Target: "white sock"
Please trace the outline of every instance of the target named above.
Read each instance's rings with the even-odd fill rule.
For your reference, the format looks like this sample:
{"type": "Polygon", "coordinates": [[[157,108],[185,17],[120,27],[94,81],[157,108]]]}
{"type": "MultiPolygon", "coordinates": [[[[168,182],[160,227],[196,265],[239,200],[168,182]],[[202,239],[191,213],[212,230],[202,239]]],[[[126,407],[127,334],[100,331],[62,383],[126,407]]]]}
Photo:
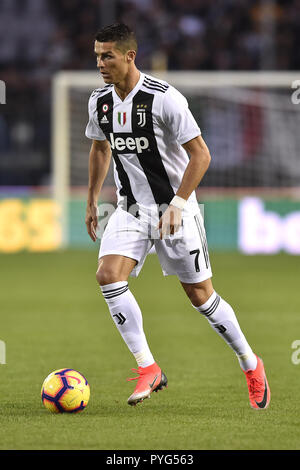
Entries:
{"type": "Polygon", "coordinates": [[[213,293],[206,303],[198,307],[193,306],[202,314],[206,317],[212,327],[226,342],[235,352],[239,361],[241,367],[244,371],[256,369],[257,359],[241,330],[234,312],[231,306],[225,301],[214,291],[213,293]]]}
{"type": "Polygon", "coordinates": [[[129,289],[127,281],[120,281],[102,286],[100,286],[101,290],[109,308],[110,313],[121,335],[137,362],[138,366],[147,367],[155,362],[148,345],[143,329],[143,321],[141,311],[133,295],[129,289]]]}

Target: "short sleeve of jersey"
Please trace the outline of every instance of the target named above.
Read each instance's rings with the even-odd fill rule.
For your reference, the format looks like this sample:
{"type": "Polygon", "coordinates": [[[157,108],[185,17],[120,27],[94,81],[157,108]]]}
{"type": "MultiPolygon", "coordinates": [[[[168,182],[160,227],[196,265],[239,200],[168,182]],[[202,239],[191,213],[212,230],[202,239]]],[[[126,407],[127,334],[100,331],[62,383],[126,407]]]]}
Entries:
{"type": "Polygon", "coordinates": [[[98,140],[106,140],[106,137],[99,125],[97,115],[97,100],[98,94],[94,92],[93,92],[89,98],[88,107],[89,119],[88,123],[86,127],[85,134],[89,139],[98,140]]]}
{"type": "Polygon", "coordinates": [[[163,100],[161,117],[164,123],[172,133],[179,144],[181,145],[198,136],[201,135],[201,131],[190,110],[189,109],[187,100],[180,92],[173,87],[170,87],[165,94],[163,100]]]}

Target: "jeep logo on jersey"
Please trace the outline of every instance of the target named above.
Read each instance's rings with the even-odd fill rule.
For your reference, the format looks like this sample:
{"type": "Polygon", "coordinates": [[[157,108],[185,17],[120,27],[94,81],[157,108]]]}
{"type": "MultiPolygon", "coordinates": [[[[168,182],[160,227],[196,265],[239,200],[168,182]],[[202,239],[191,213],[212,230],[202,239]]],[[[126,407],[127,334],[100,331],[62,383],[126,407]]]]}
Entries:
{"type": "Polygon", "coordinates": [[[134,138],[129,136],[125,138],[119,136],[115,138],[113,133],[109,133],[110,139],[111,148],[119,152],[125,153],[129,153],[135,150],[139,154],[145,150],[149,148],[149,140],[145,137],[138,137],[134,138]]]}

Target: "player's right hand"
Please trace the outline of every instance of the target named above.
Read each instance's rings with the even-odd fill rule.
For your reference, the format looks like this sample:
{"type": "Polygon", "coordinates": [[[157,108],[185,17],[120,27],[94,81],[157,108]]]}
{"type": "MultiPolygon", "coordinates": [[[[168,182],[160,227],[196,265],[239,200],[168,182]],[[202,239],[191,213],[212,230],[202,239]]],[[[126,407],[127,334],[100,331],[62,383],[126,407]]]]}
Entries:
{"type": "Polygon", "coordinates": [[[91,239],[95,242],[97,238],[96,234],[96,230],[98,221],[97,216],[98,212],[97,207],[98,206],[89,204],[87,206],[86,213],[85,222],[87,229],[87,231],[91,239]]]}

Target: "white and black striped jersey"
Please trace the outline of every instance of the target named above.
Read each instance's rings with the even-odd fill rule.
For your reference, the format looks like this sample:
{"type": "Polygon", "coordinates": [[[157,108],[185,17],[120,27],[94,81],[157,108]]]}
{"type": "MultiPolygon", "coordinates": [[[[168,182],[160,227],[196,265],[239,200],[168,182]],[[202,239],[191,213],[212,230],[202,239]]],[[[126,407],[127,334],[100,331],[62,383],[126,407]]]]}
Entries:
{"type": "MultiPolygon", "coordinates": [[[[91,139],[98,140],[103,140],[107,139],[110,143],[114,164],[114,175],[117,188],[118,204],[127,210],[131,206],[137,204],[139,209],[146,209],[168,204],[171,200],[180,186],[184,172],[189,160],[188,155],[181,145],[202,134],[189,109],[186,98],[177,90],[166,82],[141,73],[139,81],[123,102],[118,96],[112,83],[93,91],[89,100],[89,121],[86,128],[86,136],[91,139]]],[[[185,207],[187,211],[199,209],[194,191],[185,207]]]]}

